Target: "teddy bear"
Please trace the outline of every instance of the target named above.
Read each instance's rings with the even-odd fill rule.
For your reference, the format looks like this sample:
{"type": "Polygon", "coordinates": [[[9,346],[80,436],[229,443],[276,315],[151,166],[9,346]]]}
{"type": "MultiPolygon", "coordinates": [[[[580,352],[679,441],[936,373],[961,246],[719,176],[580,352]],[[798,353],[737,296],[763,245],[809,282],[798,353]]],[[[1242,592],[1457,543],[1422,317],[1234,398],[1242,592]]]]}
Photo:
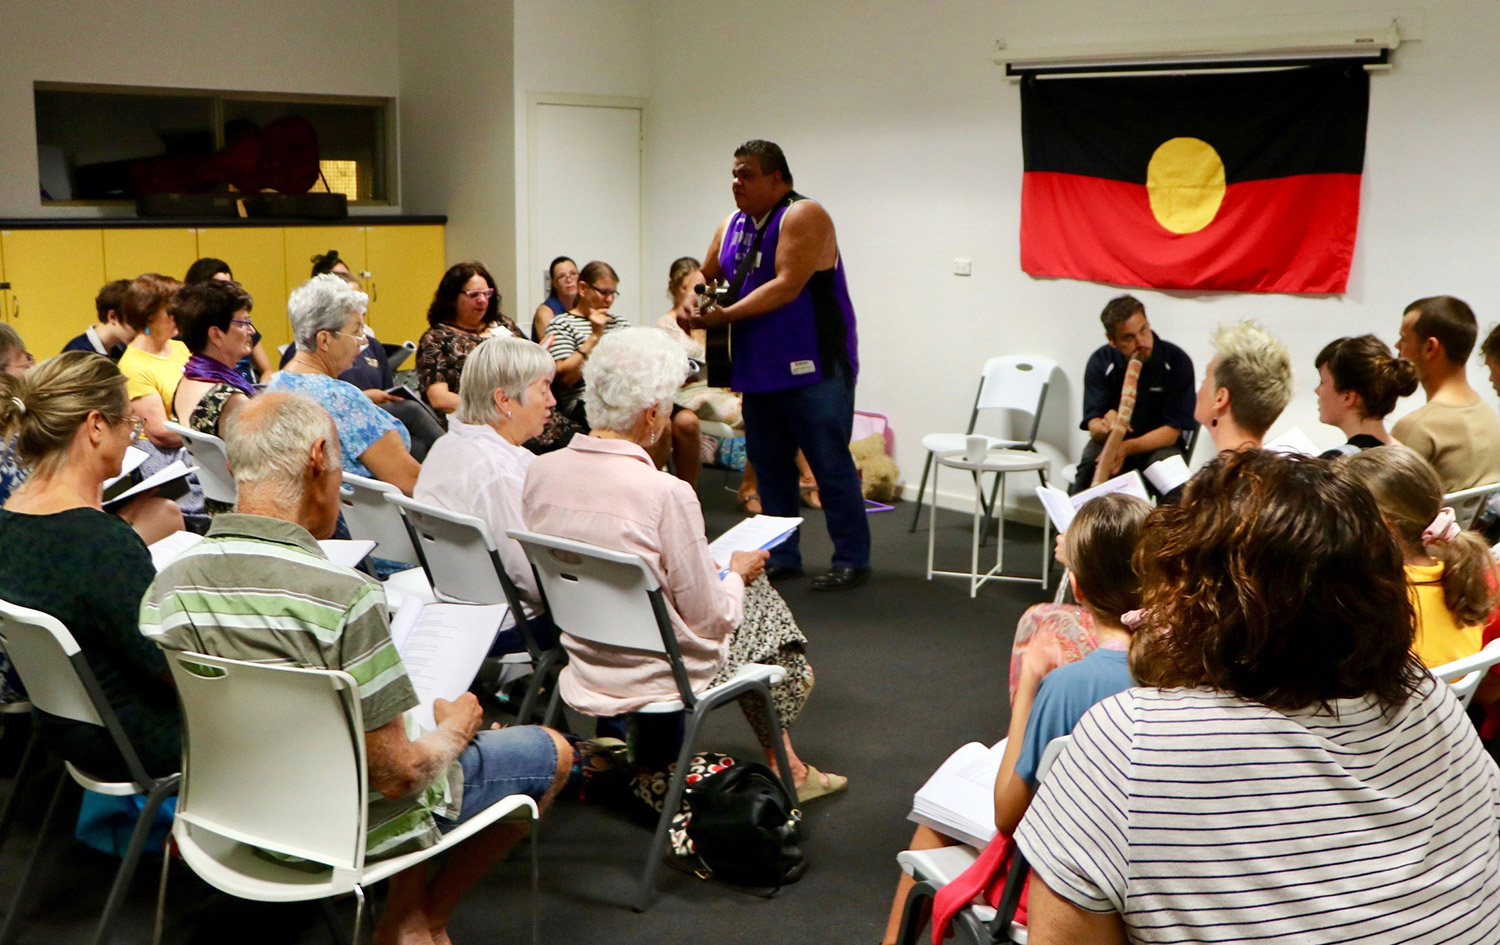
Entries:
{"type": "Polygon", "coordinates": [[[899,467],[885,452],[885,439],[884,434],[876,433],[851,443],[850,447],[862,484],[862,492],[865,497],[880,502],[889,502],[898,496],[900,492],[898,485],[899,467]]]}

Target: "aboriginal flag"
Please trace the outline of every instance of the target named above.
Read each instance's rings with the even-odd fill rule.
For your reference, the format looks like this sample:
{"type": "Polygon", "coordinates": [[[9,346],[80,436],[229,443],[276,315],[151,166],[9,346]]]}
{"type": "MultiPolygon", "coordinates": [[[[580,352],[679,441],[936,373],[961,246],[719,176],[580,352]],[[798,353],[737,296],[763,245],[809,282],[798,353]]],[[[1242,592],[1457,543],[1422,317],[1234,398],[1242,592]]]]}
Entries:
{"type": "Polygon", "coordinates": [[[1334,294],[1345,290],[1355,240],[1368,108],[1368,76],[1359,66],[1335,65],[1233,74],[1023,80],[1021,95],[1024,163],[1021,222],[1022,269],[1028,273],[1155,288],[1334,294]]]}

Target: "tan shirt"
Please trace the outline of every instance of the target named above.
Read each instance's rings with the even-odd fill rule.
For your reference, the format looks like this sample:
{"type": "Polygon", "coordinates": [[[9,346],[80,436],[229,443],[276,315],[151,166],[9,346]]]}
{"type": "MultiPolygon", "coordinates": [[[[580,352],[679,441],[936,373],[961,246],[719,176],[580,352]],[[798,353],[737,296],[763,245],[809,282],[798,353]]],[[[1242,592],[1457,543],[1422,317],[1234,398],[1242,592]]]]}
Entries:
{"type": "Polygon", "coordinates": [[[1452,492],[1480,485],[1500,482],[1500,419],[1492,409],[1478,401],[1462,406],[1430,401],[1397,422],[1391,430],[1395,438],[1428,460],[1437,470],[1445,492],[1452,492]]]}
{"type": "MultiPolygon", "coordinates": [[[[730,634],[743,619],[744,581],[732,571],[722,579],[709,553],[701,507],[692,487],[655,467],[643,449],[629,442],[575,435],[567,448],[540,456],[530,463],[522,498],[522,513],[529,530],[640,555],[657,576],[668,604],[684,664],[694,690],[700,690],[715,675],[727,657],[730,634]]],[[[617,715],[678,693],[667,660],[662,656],[581,641],[568,635],[563,627],[562,641],[571,658],[558,681],[563,698],[578,711],[595,715],[617,715]]]]}

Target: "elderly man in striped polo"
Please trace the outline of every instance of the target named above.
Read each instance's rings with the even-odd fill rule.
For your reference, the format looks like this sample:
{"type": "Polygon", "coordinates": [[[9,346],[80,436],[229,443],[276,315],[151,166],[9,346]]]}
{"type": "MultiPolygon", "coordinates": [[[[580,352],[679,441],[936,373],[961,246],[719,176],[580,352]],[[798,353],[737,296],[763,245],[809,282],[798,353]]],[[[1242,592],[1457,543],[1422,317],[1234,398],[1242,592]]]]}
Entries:
{"type": "MultiPolygon", "coordinates": [[[[437,730],[421,734],[408,712],[418,701],[389,635],[388,614],[380,583],[328,560],[316,540],[332,534],[339,514],[340,456],[337,432],[327,411],[299,395],[267,393],[239,409],[226,422],[226,442],[238,492],[237,512],[218,515],[205,540],[159,573],[142,604],[142,632],[166,649],[349,672],[359,684],[371,783],[367,859],[384,858],[435,844],[442,830],[463,821],[507,794],[528,793],[546,805],[565,782],[573,758],[569,745],[556,733],[536,725],[481,731],[482,712],[473,694],[434,703],[437,730]]],[[[447,918],[466,890],[523,836],[524,824],[498,823],[450,852],[430,882],[420,865],[393,877],[388,905],[376,930],[376,941],[426,945],[447,941],[447,918]]]]}

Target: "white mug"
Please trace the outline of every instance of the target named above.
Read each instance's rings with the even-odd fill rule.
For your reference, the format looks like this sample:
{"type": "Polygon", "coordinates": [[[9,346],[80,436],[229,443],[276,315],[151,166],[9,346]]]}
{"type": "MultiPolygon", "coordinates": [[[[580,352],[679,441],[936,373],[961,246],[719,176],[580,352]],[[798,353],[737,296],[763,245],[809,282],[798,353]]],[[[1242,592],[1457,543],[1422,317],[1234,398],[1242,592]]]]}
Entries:
{"type": "Polygon", "coordinates": [[[966,460],[972,463],[978,463],[984,460],[989,451],[989,442],[987,436],[977,435],[966,436],[964,456],[966,460]]]}

